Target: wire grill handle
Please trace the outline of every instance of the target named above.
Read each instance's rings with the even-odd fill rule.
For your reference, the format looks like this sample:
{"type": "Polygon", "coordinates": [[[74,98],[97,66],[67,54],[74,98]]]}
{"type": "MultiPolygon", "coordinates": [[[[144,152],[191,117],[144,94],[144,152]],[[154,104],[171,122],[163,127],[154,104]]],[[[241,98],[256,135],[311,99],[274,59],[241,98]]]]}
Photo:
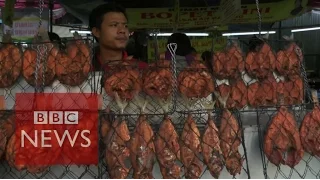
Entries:
{"type": "MultiPolygon", "coordinates": [[[[44,73],[44,69],[42,70],[43,74],[42,76],[43,80],[42,87],[43,85],[42,89],[38,83],[38,74],[41,67],[41,61],[43,57],[42,51],[46,52],[46,48],[45,46],[42,50],[42,44],[37,44],[36,50],[37,52],[36,64],[35,77],[35,92],[39,92],[43,91],[44,85],[44,78],[45,74],[44,73]]],[[[43,12],[44,0],[39,0],[39,25],[38,29],[40,29],[42,24],[42,14],[43,12]]],[[[37,33],[37,38],[39,35],[39,30],[37,33]]]]}
{"type": "Polygon", "coordinates": [[[295,51],[298,56],[300,61],[300,65],[301,75],[303,79],[304,87],[304,92],[308,99],[308,103],[313,102],[315,101],[313,100],[310,87],[308,83],[308,80],[305,68],[304,59],[303,54],[301,49],[297,47],[296,49],[295,47],[295,51]]]}
{"type": "Polygon", "coordinates": [[[171,55],[171,62],[172,66],[171,69],[173,77],[173,93],[172,98],[173,106],[173,110],[177,109],[176,108],[176,104],[175,104],[177,97],[176,97],[178,89],[177,91],[177,77],[176,60],[176,55],[177,45],[178,47],[177,43],[169,43],[167,46],[168,49],[171,55]]]}
{"type": "Polygon", "coordinates": [[[256,0],[256,5],[258,16],[258,25],[259,37],[261,37],[261,29],[262,19],[260,10],[259,5],[259,0],[256,0]]]}
{"type": "Polygon", "coordinates": [[[155,55],[155,59],[157,62],[160,58],[159,51],[158,36],[158,34],[161,32],[158,30],[154,30],[153,33],[154,37],[154,41],[155,55]]]}

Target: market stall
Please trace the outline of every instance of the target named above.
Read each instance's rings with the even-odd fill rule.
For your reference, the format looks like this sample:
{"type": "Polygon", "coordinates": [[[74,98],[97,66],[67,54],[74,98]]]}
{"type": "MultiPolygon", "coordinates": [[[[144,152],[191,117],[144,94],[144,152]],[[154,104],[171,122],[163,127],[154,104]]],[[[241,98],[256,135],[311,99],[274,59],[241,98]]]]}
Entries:
{"type": "MultiPolygon", "coordinates": [[[[282,33],[279,38],[274,38],[270,29],[264,30],[266,24],[294,17],[310,10],[309,5],[317,2],[299,1],[257,1],[253,4],[237,1],[231,9],[240,12],[221,11],[221,6],[229,7],[231,1],[205,1],[207,6],[186,1],[167,2],[172,8],[163,7],[139,8],[129,4],[128,14],[133,29],[142,29],[144,38],[140,39],[147,53],[148,68],[141,70],[136,65],[124,60],[114,64],[108,64],[108,70],[92,72],[92,59],[94,55],[94,39],[90,36],[80,36],[80,29],[74,30],[73,37],[65,41],[63,46],[58,42],[51,42],[48,36],[50,22],[44,25],[42,19],[51,19],[44,13],[45,1],[38,1],[40,19],[37,23],[37,31],[31,42],[25,42],[12,38],[14,34],[5,32],[1,43],[0,58],[0,178],[144,178],[243,178],[319,178],[320,165],[319,130],[320,120],[317,94],[310,88],[305,62],[304,44],[297,40],[293,33],[282,33]],[[187,53],[181,53],[181,42],[161,37],[169,29],[186,33],[186,28],[198,33],[200,28],[206,32],[206,37],[192,37],[187,53]],[[255,35],[235,38],[228,30],[227,24],[239,24],[246,27],[245,23],[253,23],[257,30],[255,35]],[[90,132],[87,138],[92,143],[85,148],[83,142],[69,139],[70,145],[60,145],[59,133],[77,134],[82,129],[81,137],[85,136],[85,130],[90,132]],[[44,135],[33,133],[43,130],[51,130],[56,134],[45,137],[52,140],[58,138],[49,146],[39,147],[37,143],[44,144],[44,135]],[[67,124],[54,123],[55,115],[50,116],[50,111],[70,113],[62,116],[67,124]],[[76,111],[79,118],[76,125],[67,117],[76,111]],[[190,62],[178,61],[177,55],[190,58],[190,62]],[[22,146],[22,140],[27,134],[30,142],[22,146]],[[197,52],[193,55],[188,54],[192,46],[197,52]],[[35,120],[36,116],[41,119],[47,118],[47,123],[35,120]],[[279,11],[274,10],[279,6],[284,7],[279,11]]],[[[78,4],[70,1],[55,5],[77,15],[85,23],[86,12],[82,12],[82,7],[93,7],[101,2],[82,4],[77,0],[78,4]]]]}

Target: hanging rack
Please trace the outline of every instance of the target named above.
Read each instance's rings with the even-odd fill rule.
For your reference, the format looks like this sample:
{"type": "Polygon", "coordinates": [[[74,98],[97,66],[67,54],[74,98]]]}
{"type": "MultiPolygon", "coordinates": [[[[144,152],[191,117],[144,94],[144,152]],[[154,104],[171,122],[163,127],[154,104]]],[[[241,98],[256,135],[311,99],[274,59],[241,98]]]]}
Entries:
{"type": "Polygon", "coordinates": [[[259,37],[261,40],[261,32],[262,22],[262,18],[259,6],[259,0],[256,0],[256,5],[258,16],[258,25],[259,37]]]}
{"type": "Polygon", "coordinates": [[[152,33],[154,37],[154,43],[155,55],[155,59],[157,62],[160,58],[159,48],[158,39],[158,35],[160,32],[160,30],[156,29],[152,31],[154,32],[152,33]]]}
{"type": "Polygon", "coordinates": [[[50,27],[49,32],[52,33],[53,31],[53,23],[52,25],[53,21],[53,12],[54,4],[53,0],[49,0],[49,5],[48,3],[49,8],[50,18],[50,27]]]}
{"type": "MultiPolygon", "coordinates": [[[[44,69],[43,68],[42,79],[43,80],[42,85],[39,85],[38,82],[38,74],[41,67],[41,61],[43,57],[43,51],[46,51],[46,46],[45,46],[42,44],[37,44],[36,47],[37,55],[36,62],[35,79],[35,92],[42,92],[44,91],[45,81],[44,82],[45,77],[45,73],[44,73],[46,69],[44,69]]],[[[42,25],[42,16],[44,4],[44,0],[39,0],[39,22],[38,29],[39,31],[42,25]]],[[[38,31],[36,35],[36,39],[37,38],[40,36],[40,32],[38,31]]],[[[45,64],[44,67],[45,68],[45,64]]]]}

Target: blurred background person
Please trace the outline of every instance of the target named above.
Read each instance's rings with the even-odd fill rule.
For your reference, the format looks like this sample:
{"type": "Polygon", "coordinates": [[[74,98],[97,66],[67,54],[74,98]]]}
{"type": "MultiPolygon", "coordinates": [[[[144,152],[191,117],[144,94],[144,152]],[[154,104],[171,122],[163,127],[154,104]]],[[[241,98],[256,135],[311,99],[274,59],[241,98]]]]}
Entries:
{"type": "Polygon", "coordinates": [[[201,56],[201,58],[206,66],[213,75],[213,68],[212,66],[213,56],[211,51],[204,51],[201,56]]]}
{"type": "Polygon", "coordinates": [[[64,44],[61,39],[59,35],[53,32],[48,32],[48,35],[51,42],[58,44],[59,48],[61,48],[65,47],[64,44]]]}
{"type": "MultiPolygon", "coordinates": [[[[182,33],[173,33],[168,39],[167,44],[174,43],[178,44],[177,45],[176,56],[177,68],[181,69],[182,68],[189,66],[195,58],[194,54],[195,50],[191,45],[191,42],[189,38],[186,34],[182,33]]],[[[165,54],[165,58],[169,60],[171,59],[171,55],[168,49],[167,50],[165,54]]]]}

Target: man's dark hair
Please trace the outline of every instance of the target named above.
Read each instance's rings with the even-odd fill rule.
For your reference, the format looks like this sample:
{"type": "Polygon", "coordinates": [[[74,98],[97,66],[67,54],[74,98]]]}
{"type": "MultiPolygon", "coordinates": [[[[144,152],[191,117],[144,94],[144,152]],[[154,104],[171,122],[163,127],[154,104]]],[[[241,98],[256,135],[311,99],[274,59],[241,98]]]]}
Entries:
{"type": "Polygon", "coordinates": [[[93,30],[91,29],[96,28],[100,29],[102,24],[104,15],[108,13],[113,12],[123,13],[128,20],[127,15],[125,10],[126,9],[121,6],[115,3],[106,3],[108,4],[103,4],[98,6],[92,10],[89,16],[89,30],[93,30]]]}

